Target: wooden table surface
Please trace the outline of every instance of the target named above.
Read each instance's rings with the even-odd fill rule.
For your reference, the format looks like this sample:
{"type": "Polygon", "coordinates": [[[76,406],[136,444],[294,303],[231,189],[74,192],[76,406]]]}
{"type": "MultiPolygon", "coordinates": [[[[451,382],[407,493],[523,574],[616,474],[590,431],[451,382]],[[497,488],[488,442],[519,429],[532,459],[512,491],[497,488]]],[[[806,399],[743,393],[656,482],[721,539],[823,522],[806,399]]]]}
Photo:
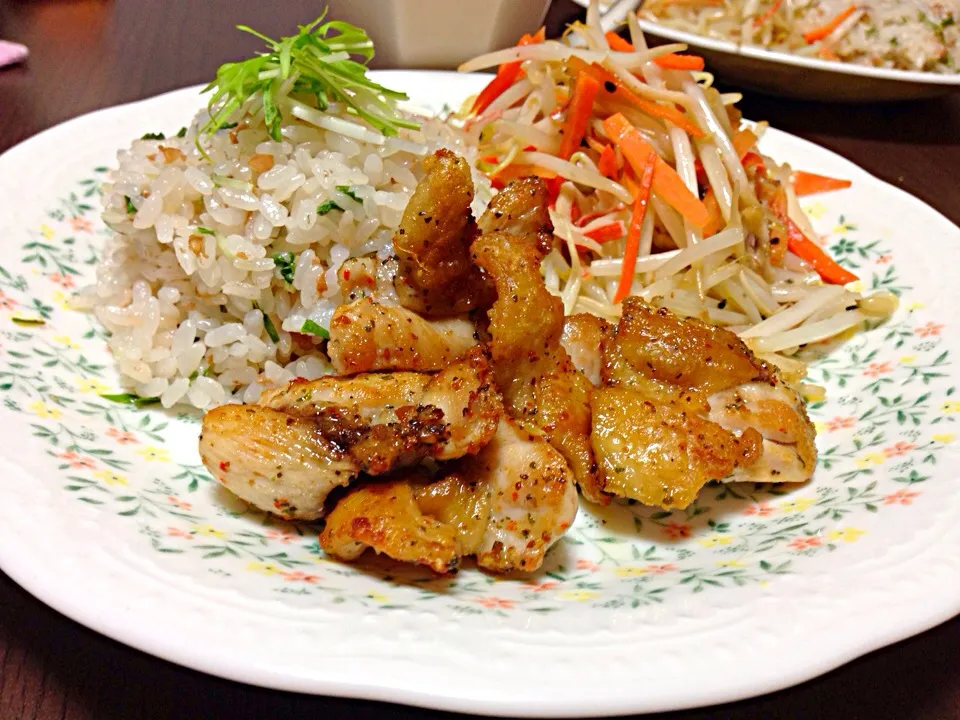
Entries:
{"type": "MultiPolygon", "coordinates": [[[[0,0],[0,38],[28,43],[33,54],[25,66],[0,70],[0,152],[44,129],[82,113],[210,79],[221,62],[247,55],[257,43],[231,29],[242,21],[275,36],[314,15],[321,3],[295,0],[277,3],[252,0],[0,0]]],[[[101,637],[48,609],[0,573],[0,719],[211,718],[319,717],[328,718],[455,718],[451,715],[383,704],[301,696],[248,687],[175,666],[101,637]]],[[[762,119],[844,155],[880,177],[916,195],[960,224],[960,94],[949,98],[905,105],[850,107],[797,103],[751,95],[741,105],[747,117],[762,119]]],[[[872,654],[800,687],[731,705],[668,715],[674,720],[702,718],[838,718],[944,720],[960,719],[960,618],[923,634],[872,654]]],[[[548,29],[555,32],[580,12],[569,0],[556,0],[548,18],[548,29]]]]}

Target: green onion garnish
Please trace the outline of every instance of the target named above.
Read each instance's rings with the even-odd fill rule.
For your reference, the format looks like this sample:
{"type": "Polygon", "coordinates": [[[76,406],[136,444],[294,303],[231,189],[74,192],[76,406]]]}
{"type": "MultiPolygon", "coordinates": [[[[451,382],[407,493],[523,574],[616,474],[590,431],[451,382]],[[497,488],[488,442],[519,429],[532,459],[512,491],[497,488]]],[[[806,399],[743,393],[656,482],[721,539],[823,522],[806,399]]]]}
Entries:
{"type": "Polygon", "coordinates": [[[273,255],[272,258],[279,273],[285,282],[292,285],[295,271],[296,256],[290,252],[281,252],[273,255]]]}
{"type": "Polygon", "coordinates": [[[331,200],[328,200],[323,203],[317,207],[317,212],[319,216],[325,215],[334,210],[342,211],[343,209],[335,202],[331,200]]]}
{"type": "Polygon", "coordinates": [[[165,140],[165,134],[161,132],[159,133],[147,133],[142,136],[141,139],[146,140],[165,140]]]}
{"type": "Polygon", "coordinates": [[[122,394],[101,394],[100,397],[106,400],[117,403],[131,405],[139,408],[160,403],[160,397],[149,397],[145,398],[132,393],[124,393],[122,394]]]}
{"type": "Polygon", "coordinates": [[[137,212],[137,208],[133,203],[130,197],[124,196],[125,201],[126,205],[126,210],[128,214],[134,214],[137,212]]]}
{"type": "Polygon", "coordinates": [[[405,94],[381,86],[366,77],[366,64],[374,55],[373,43],[363,29],[342,21],[332,21],[321,25],[327,10],[319,18],[308,25],[299,26],[299,34],[274,40],[246,26],[238,26],[239,30],[255,35],[266,43],[267,51],[247,60],[223,64],[218,70],[216,78],[203,91],[214,91],[209,104],[210,118],[200,131],[200,135],[208,135],[224,127],[251,97],[259,94],[267,127],[271,137],[279,142],[282,114],[287,111],[280,92],[315,98],[318,110],[325,111],[331,101],[342,102],[351,114],[358,116],[385,135],[396,135],[399,128],[418,128],[418,124],[407,120],[396,108],[397,101],[408,99],[405,94]],[[354,61],[350,56],[362,56],[363,62],[354,61]]]}
{"type": "Polygon", "coordinates": [[[329,332],[327,330],[311,319],[306,319],[301,328],[301,333],[314,335],[325,339],[329,339],[329,332]]]}
{"type": "Polygon", "coordinates": [[[176,137],[181,138],[185,137],[185,136],[187,132],[187,126],[186,128],[185,126],[180,129],[176,135],[176,137]]]}
{"type": "Polygon", "coordinates": [[[209,228],[203,226],[199,226],[196,228],[198,233],[206,235],[216,235],[215,231],[209,228]]]}
{"type": "Polygon", "coordinates": [[[363,201],[349,185],[339,185],[335,187],[339,191],[355,202],[362,203],[363,201]]]}
{"type": "Polygon", "coordinates": [[[274,343],[279,342],[279,335],[269,315],[261,310],[263,316],[264,328],[268,335],[274,343]]]}

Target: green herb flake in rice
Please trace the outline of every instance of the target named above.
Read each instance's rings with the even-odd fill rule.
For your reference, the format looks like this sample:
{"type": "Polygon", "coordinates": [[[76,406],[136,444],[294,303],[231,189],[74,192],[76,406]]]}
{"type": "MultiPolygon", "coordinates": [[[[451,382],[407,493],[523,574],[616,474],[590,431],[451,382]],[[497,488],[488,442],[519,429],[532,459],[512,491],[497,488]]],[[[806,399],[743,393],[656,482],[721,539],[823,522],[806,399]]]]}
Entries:
{"type": "MultiPolygon", "coordinates": [[[[476,153],[465,132],[426,115],[405,114],[396,104],[407,96],[383,87],[365,75],[372,47],[364,31],[344,23],[318,21],[302,28],[296,36],[268,42],[264,55],[222,67],[212,85],[213,101],[186,128],[163,139],[164,152],[138,139],[117,154],[117,170],[107,171],[102,193],[104,223],[113,231],[104,248],[95,286],[81,290],[76,305],[91,309],[107,332],[107,341],[128,392],[107,399],[135,406],[158,403],[167,408],[183,403],[203,410],[229,402],[256,402],[264,388],[282,385],[297,377],[315,379],[332,371],[322,344],[305,342],[303,336],[326,338],[334,311],[352,298],[341,285],[344,262],[364,257],[374,262],[370,292],[377,301],[397,302],[391,275],[392,238],[422,171],[422,158],[444,146],[474,161],[476,153]]],[[[489,183],[477,172],[477,212],[486,201],[489,183]]]]}

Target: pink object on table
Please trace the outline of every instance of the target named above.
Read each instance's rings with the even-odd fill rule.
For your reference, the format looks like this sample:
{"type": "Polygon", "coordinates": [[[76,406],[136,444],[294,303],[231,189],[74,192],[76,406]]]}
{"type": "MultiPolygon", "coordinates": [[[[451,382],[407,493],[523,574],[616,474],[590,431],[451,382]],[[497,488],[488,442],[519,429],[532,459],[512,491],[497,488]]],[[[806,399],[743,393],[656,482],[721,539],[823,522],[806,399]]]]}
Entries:
{"type": "Polygon", "coordinates": [[[28,48],[24,45],[12,42],[0,40],[0,67],[15,64],[21,62],[27,58],[29,54],[28,48]]]}

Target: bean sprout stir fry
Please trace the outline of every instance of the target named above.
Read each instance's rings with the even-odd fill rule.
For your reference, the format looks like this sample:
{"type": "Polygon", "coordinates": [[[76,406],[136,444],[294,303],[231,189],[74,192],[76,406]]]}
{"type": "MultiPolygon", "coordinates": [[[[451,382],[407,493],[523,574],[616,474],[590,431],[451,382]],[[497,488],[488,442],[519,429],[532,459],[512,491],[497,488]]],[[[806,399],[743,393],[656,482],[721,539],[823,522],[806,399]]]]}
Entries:
{"type": "Polygon", "coordinates": [[[855,291],[857,277],[830,258],[799,204],[799,196],[849,187],[848,181],[792,170],[762,154],[756,145],[766,126],[743,122],[734,106],[740,95],[717,93],[700,57],[684,53],[685,44],[648,48],[635,17],[628,18],[629,40],[600,29],[598,2],[590,3],[585,24],[574,24],[561,40],[545,40],[542,32],[522,38],[516,47],[489,53],[462,64],[460,71],[496,69],[496,77],[456,115],[464,128],[478,134],[478,164],[497,188],[518,177],[538,175],[551,187],[551,217],[559,243],[541,265],[548,288],[562,298],[566,314],[585,312],[616,320],[623,299],[631,294],[686,317],[695,317],[738,333],[758,356],[777,365],[789,380],[800,381],[807,366],[795,355],[807,345],[829,341],[863,326],[868,319],[889,316],[897,306],[896,296],[881,290],[866,297],[855,291]]]}

